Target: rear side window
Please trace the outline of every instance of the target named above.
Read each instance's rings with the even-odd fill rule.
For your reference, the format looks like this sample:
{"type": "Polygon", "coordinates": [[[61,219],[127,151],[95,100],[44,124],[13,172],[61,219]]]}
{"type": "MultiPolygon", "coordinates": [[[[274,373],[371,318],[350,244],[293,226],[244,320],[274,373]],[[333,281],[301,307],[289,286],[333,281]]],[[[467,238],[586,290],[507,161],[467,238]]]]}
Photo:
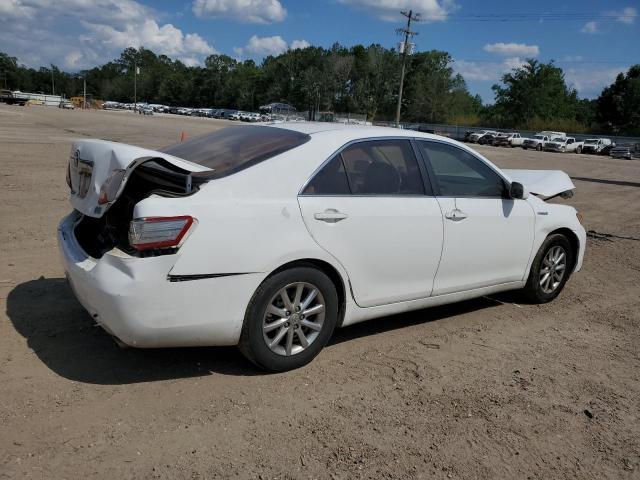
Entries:
{"type": "Polygon", "coordinates": [[[376,141],[358,142],[348,147],[341,152],[352,195],[425,195],[423,180],[410,141],[406,140],[378,140],[376,141]]]}
{"type": "Polygon", "coordinates": [[[339,154],[332,159],[316,174],[303,191],[303,195],[349,195],[350,191],[347,177],[341,155],[339,154]]]}
{"type": "Polygon", "coordinates": [[[159,151],[213,169],[213,172],[206,172],[196,175],[210,178],[219,178],[233,174],[276,156],[299,146],[310,140],[309,135],[287,129],[265,126],[238,126],[221,129],[215,132],[199,136],[165,148],[159,151]]]}
{"type": "Polygon", "coordinates": [[[309,183],[302,193],[308,195],[395,195],[399,196],[410,195],[425,195],[425,188],[421,173],[410,140],[373,140],[354,143],[330,160],[309,183]]]}

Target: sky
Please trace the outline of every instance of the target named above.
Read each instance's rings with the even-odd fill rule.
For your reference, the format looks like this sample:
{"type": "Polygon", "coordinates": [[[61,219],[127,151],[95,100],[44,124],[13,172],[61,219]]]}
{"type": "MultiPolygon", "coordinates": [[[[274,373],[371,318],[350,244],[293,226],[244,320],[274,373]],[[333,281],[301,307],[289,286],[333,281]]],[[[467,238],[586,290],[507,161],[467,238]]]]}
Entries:
{"type": "Polygon", "coordinates": [[[144,47],[182,61],[189,65],[199,65],[210,54],[223,53],[241,60],[252,58],[259,63],[265,56],[310,45],[328,47],[337,42],[347,46],[378,43],[391,49],[400,40],[394,30],[404,25],[400,10],[411,10],[422,13],[422,20],[412,28],[419,33],[414,39],[417,51],[436,49],[449,52],[454,60],[453,68],[463,75],[471,93],[480,95],[486,104],[494,101],[491,87],[506,72],[530,58],[545,62],[553,60],[564,69],[567,83],[576,89],[581,97],[594,98],[621,72],[640,62],[640,0],[540,0],[536,2],[448,0],[145,0],[0,0],[0,50],[18,58],[19,62],[31,67],[54,65],[68,71],[78,71],[115,59],[125,47],[144,47]]]}

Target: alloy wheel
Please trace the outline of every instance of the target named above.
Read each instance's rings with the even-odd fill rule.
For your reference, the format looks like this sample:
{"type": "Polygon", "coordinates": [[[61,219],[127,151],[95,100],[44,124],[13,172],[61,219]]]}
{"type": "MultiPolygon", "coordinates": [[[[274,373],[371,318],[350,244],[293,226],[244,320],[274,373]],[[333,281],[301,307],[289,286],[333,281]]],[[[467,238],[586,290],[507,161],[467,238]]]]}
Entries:
{"type": "Polygon", "coordinates": [[[287,285],[281,289],[273,296],[268,305],[262,322],[263,338],[269,349],[278,355],[289,356],[300,353],[315,341],[322,329],[325,317],[325,301],[319,288],[312,284],[305,282],[296,282],[287,285]]]}
{"type": "Polygon", "coordinates": [[[565,249],[561,246],[557,245],[549,249],[549,250],[543,259],[539,275],[539,283],[541,288],[544,293],[549,294],[553,293],[558,288],[562,281],[566,272],[567,263],[566,262],[567,257],[565,249]]]}

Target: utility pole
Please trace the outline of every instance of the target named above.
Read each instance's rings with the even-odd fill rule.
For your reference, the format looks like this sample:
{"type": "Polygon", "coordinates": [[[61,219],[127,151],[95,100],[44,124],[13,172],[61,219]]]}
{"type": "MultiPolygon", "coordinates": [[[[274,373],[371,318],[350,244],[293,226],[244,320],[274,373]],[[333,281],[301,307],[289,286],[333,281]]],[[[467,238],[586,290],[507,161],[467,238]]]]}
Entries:
{"type": "Polygon", "coordinates": [[[54,74],[54,67],[55,66],[51,65],[51,71],[52,89],[52,95],[56,96],[55,95],[55,91],[54,74]]]}
{"type": "Polygon", "coordinates": [[[86,109],[86,71],[85,74],[83,76],[83,109],[86,109]]]}
{"type": "Polygon", "coordinates": [[[137,79],[138,69],[137,64],[134,64],[134,112],[138,113],[137,112],[137,79]]]}
{"type": "Polygon", "coordinates": [[[407,24],[406,28],[402,28],[396,29],[396,33],[404,36],[404,41],[400,43],[401,48],[402,59],[400,79],[398,98],[396,112],[395,127],[399,128],[400,124],[401,102],[402,102],[403,86],[406,64],[406,58],[408,54],[410,54],[413,47],[408,40],[419,33],[417,32],[411,31],[410,27],[412,21],[420,21],[421,13],[416,13],[414,14],[412,10],[407,11],[401,11],[401,14],[407,18],[407,24]]]}

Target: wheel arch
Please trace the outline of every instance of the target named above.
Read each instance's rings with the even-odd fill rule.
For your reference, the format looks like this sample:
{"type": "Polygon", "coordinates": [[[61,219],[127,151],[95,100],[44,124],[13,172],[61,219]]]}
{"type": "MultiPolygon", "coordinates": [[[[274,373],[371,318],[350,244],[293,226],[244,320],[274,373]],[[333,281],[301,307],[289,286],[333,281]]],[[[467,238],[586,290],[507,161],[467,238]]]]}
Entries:
{"type": "Polygon", "coordinates": [[[310,267],[318,269],[328,276],[336,288],[339,303],[337,327],[341,326],[344,320],[346,309],[347,293],[345,281],[339,271],[332,265],[326,261],[314,258],[303,258],[287,262],[280,266],[267,275],[265,280],[278,273],[296,267],[310,267]]]}
{"type": "Polygon", "coordinates": [[[569,242],[571,246],[573,255],[572,259],[571,271],[572,273],[577,263],[580,249],[580,243],[578,238],[576,234],[571,229],[564,227],[550,231],[547,237],[555,234],[559,234],[565,236],[569,242]]]}

